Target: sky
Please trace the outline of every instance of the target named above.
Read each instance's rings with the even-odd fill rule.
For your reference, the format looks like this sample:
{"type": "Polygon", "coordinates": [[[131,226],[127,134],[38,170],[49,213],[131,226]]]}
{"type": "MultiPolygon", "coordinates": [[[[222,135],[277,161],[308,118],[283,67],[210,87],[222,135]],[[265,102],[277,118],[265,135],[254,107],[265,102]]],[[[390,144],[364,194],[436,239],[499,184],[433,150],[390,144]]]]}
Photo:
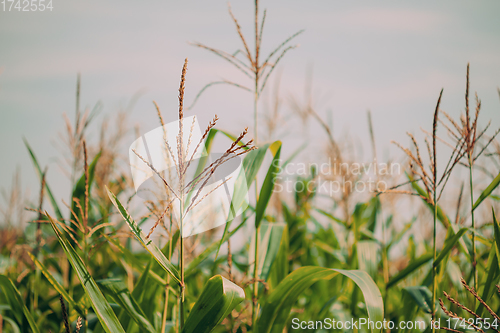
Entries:
{"type": "MultiPolygon", "coordinates": [[[[263,53],[267,53],[296,31],[306,29],[294,42],[301,45],[287,54],[278,67],[276,74],[281,73],[280,89],[283,100],[283,119],[288,119],[283,128],[284,155],[291,154],[307,138],[309,145],[302,158],[314,159],[321,155],[322,143],[326,138],[317,125],[311,124],[306,134],[286,103],[291,95],[302,98],[308,71],[312,74],[313,90],[321,117],[331,120],[335,137],[340,140],[349,135],[370,157],[367,110],[372,112],[377,148],[383,159],[402,155],[391,143],[392,139],[407,144],[406,132],[421,133],[420,128],[431,129],[433,112],[440,90],[445,88],[441,108],[456,116],[464,109],[465,76],[467,63],[471,64],[471,89],[478,92],[483,104],[482,125],[491,119],[493,128],[500,128],[500,104],[497,88],[500,84],[500,1],[326,1],[270,0],[260,2],[260,10],[267,9],[263,40],[263,53]]],[[[82,76],[81,102],[83,107],[93,107],[98,101],[104,105],[96,123],[129,103],[135,96],[139,96],[130,114],[132,121],[139,124],[141,133],[154,129],[158,124],[152,101],[158,101],[167,121],[175,120],[177,109],[177,90],[184,57],[190,58],[185,97],[188,104],[205,84],[215,80],[226,79],[246,85],[250,84],[246,78],[219,57],[192,46],[187,42],[199,42],[233,53],[242,46],[227,10],[227,1],[70,1],[52,0],[53,11],[35,12],[0,11],[0,188],[9,189],[15,169],[20,167],[23,187],[33,194],[38,191],[39,184],[22,139],[27,138],[43,165],[48,165],[48,180],[59,198],[68,196],[68,181],[60,171],[61,155],[55,147],[64,128],[63,113],[73,120],[75,105],[75,91],[77,72],[82,76]]],[[[206,124],[216,112],[220,118],[219,127],[237,134],[246,126],[253,127],[252,94],[234,87],[216,86],[206,91],[188,114],[196,114],[206,124]]],[[[253,30],[253,1],[233,1],[232,8],[249,40],[253,30]]],[[[261,120],[266,111],[264,94],[260,106],[261,120]]],[[[98,135],[98,127],[89,130],[89,137],[98,135]]],[[[272,79],[267,89],[268,94],[276,80],[272,79]]]]}

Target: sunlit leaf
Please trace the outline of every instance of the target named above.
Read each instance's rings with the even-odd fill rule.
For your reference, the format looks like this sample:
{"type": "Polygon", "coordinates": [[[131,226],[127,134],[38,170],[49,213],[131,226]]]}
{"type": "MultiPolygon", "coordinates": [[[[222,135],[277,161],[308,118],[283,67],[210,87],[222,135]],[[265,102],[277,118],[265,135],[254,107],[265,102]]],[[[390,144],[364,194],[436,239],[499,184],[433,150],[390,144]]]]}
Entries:
{"type": "Polygon", "coordinates": [[[366,307],[370,320],[375,321],[382,321],[384,316],[384,308],[381,294],[377,286],[366,272],[355,270],[350,271],[346,270],[324,268],[322,267],[306,266],[298,269],[289,274],[270,294],[267,298],[262,307],[261,316],[258,322],[259,333],[281,333],[285,326],[291,309],[301,294],[314,283],[320,280],[329,280],[339,275],[343,275],[351,279],[361,290],[364,296],[366,307]]]}
{"type": "Polygon", "coordinates": [[[245,299],[245,294],[243,289],[220,275],[217,275],[209,279],[202,292],[192,309],[185,323],[182,333],[207,333],[212,331],[216,326],[220,324],[225,317],[241,302],[245,299]]]}

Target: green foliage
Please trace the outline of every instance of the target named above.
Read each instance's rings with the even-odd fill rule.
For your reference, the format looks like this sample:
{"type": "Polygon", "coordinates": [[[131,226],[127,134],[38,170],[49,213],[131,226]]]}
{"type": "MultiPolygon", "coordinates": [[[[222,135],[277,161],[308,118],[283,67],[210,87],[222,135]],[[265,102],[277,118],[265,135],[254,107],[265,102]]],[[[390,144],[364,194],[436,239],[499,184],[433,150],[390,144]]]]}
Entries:
{"type": "Polygon", "coordinates": [[[181,282],[179,273],[175,266],[171,264],[169,260],[165,256],[152,240],[146,238],[146,236],[124,207],[116,197],[116,196],[107,189],[108,194],[110,199],[115,206],[118,210],[123,218],[127,223],[131,230],[134,235],[144,248],[149,251],[154,258],[160,265],[166,271],[179,283],[181,282]]]}
{"type": "MultiPolygon", "coordinates": [[[[9,305],[12,313],[20,324],[24,331],[24,326],[25,319],[34,333],[38,333],[40,332],[33,317],[24,303],[24,301],[20,293],[11,280],[7,277],[3,275],[0,275],[0,289],[2,292],[2,298],[5,298],[9,305]]],[[[18,325],[12,325],[14,327],[18,325]]]]}
{"type": "Polygon", "coordinates": [[[271,294],[266,299],[263,305],[262,311],[262,315],[258,323],[259,327],[259,332],[263,333],[276,332],[281,332],[285,326],[291,309],[293,305],[300,295],[309,287],[316,282],[322,280],[329,280],[341,274],[349,278],[357,284],[363,293],[369,318],[374,321],[382,321],[384,311],[382,297],[378,288],[368,274],[362,271],[351,271],[318,267],[301,267],[293,272],[283,280],[271,294]]]}
{"type": "MultiPolygon", "coordinates": [[[[340,200],[321,193],[313,186],[320,176],[315,166],[291,180],[305,190],[277,194],[278,175],[306,146],[299,147],[282,163],[282,141],[261,144],[242,159],[242,170],[235,182],[230,214],[224,227],[183,240],[172,216],[164,217],[163,234],[158,240],[147,237],[142,228],[145,224],[158,221],[158,208],[163,202],[146,201],[147,210],[133,206],[135,195],[130,192],[128,174],[116,174],[118,167],[108,160],[120,152],[106,150],[106,145],[100,145],[86,172],[79,166],[71,170],[79,177],[69,190],[73,197],[67,211],[58,203],[48,183],[44,181],[43,198],[29,206],[39,217],[41,224],[31,223],[23,230],[0,229],[0,327],[6,332],[62,332],[65,314],[59,301],[60,295],[68,305],[68,323],[75,327],[80,316],[88,332],[167,333],[230,332],[279,333],[291,330],[291,317],[317,321],[327,317],[339,320],[368,317],[373,321],[430,320],[434,306],[432,290],[444,291],[483,317],[491,315],[482,303],[477,304],[462,291],[461,278],[471,285],[473,271],[477,270],[481,279],[477,293],[497,311],[500,307],[500,298],[495,286],[500,283],[500,226],[494,213],[482,222],[479,212],[489,205],[496,206],[500,197],[494,193],[500,183],[500,174],[486,182],[487,186],[472,205],[449,208],[454,192],[444,192],[444,199],[434,206],[420,180],[407,172],[408,188],[423,200],[411,204],[425,205],[432,214],[436,207],[440,236],[434,261],[433,240],[425,236],[432,218],[420,213],[408,217],[398,213],[407,207],[394,205],[381,194],[356,195],[348,192],[340,200]],[[244,207],[250,185],[257,189],[255,198],[237,219],[235,213],[244,207]],[[180,247],[189,242],[190,252],[185,266],[180,264],[180,247]],[[469,215],[476,212],[477,227],[473,230],[467,226],[469,215]],[[44,198],[48,198],[53,218],[44,210],[44,198]],[[89,200],[89,211],[86,215],[84,203],[89,200]],[[232,245],[228,250],[222,246],[230,241],[232,245]],[[257,174],[266,175],[258,182],[257,174]],[[82,221],[89,225],[84,231],[82,221]]],[[[236,136],[227,131],[211,128],[206,137],[205,150],[209,153],[217,136],[235,140],[236,136]]],[[[28,142],[23,140],[40,181],[45,173],[28,142]]],[[[205,168],[208,158],[203,156],[198,162],[196,175],[205,168]]],[[[468,315],[463,308],[453,307],[460,316],[468,315]]],[[[435,316],[444,320],[444,312],[438,311],[435,316]]],[[[328,129],[332,148],[335,140],[328,129]]],[[[255,95],[255,115],[259,95],[255,95]]],[[[240,148],[249,149],[240,141],[240,148]]]]}
{"type": "Polygon", "coordinates": [[[125,332],[112,309],[110,305],[105,298],[92,277],[86,268],[82,260],[65,236],[64,236],[58,228],[55,221],[48,215],[49,219],[56,235],[71,265],[77,274],[84,289],[92,304],[93,308],[105,331],[109,333],[114,333],[125,332]]]}
{"type": "Polygon", "coordinates": [[[209,279],[201,294],[192,309],[183,329],[182,333],[207,333],[212,331],[222,320],[228,316],[235,307],[245,299],[245,294],[242,288],[236,285],[222,276],[218,275],[209,279]]]}

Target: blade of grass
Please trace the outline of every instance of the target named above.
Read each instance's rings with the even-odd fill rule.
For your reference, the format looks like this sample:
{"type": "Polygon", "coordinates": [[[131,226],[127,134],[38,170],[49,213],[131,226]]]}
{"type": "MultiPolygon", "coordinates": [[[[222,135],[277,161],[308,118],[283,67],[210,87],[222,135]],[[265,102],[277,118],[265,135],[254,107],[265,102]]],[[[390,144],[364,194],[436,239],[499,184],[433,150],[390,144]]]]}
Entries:
{"type": "Polygon", "coordinates": [[[157,333],[152,324],[146,319],[144,313],[128,290],[125,284],[120,280],[107,280],[97,281],[105,293],[109,294],[116,302],[128,315],[132,319],[137,323],[139,327],[141,332],[157,333]]]}
{"type": "Polygon", "coordinates": [[[403,288],[403,291],[407,292],[416,303],[420,309],[422,309],[425,313],[430,314],[433,312],[431,307],[432,301],[432,292],[425,286],[412,286],[410,287],[403,288]]]}
{"type": "Polygon", "coordinates": [[[26,306],[18,290],[10,279],[4,275],[0,275],[0,289],[5,298],[7,299],[11,307],[13,313],[19,323],[23,324],[23,319],[22,314],[23,314],[29,325],[33,333],[40,333],[40,332],[32,315],[26,306]]]}
{"type": "Polygon", "coordinates": [[[471,210],[475,210],[482,202],[483,201],[497,188],[500,183],[500,172],[487,187],[481,194],[474,204],[471,210]]]}
{"type": "Polygon", "coordinates": [[[457,233],[453,235],[451,233],[450,235],[445,241],[444,247],[443,248],[439,253],[436,259],[433,264],[434,267],[437,267],[439,264],[452,249],[466,232],[470,229],[468,228],[461,228],[457,233]]]}
{"type": "Polygon", "coordinates": [[[119,201],[113,193],[106,187],[107,192],[110,199],[114,205],[118,210],[128,225],[135,236],[139,241],[144,248],[151,254],[164,270],[171,274],[175,281],[180,284],[181,282],[180,276],[175,266],[170,263],[170,262],[152,240],[147,240],[145,235],[124,207],[119,201]]]}
{"type": "Polygon", "coordinates": [[[256,207],[255,223],[255,227],[258,228],[263,218],[268,204],[273,192],[275,181],[276,176],[279,172],[279,162],[281,151],[282,146],[281,141],[276,141],[268,147],[273,155],[273,159],[267,173],[265,178],[259,195],[258,200],[256,207]]]}
{"type": "Polygon", "coordinates": [[[81,315],[84,316],[84,312],[80,305],[77,304],[73,299],[67,292],[65,288],[54,278],[45,265],[38,260],[32,253],[28,252],[28,254],[33,262],[44,275],[52,286],[70,305],[73,308],[81,315]]]}
{"type": "Polygon", "coordinates": [[[416,259],[407,266],[407,267],[402,270],[397,274],[390,279],[386,286],[386,289],[388,289],[395,285],[399,282],[428,262],[433,259],[433,255],[432,253],[428,253],[423,255],[416,259]]]}
{"type": "MultiPolygon", "coordinates": [[[[258,322],[259,333],[275,333],[282,332],[289,316],[290,311],[298,298],[306,289],[316,282],[322,280],[330,280],[339,275],[344,275],[353,281],[361,290],[364,296],[369,319],[372,321],[382,321],[384,316],[383,300],[380,292],[377,286],[371,278],[366,272],[355,270],[350,271],[346,270],[309,266],[304,266],[290,273],[276,288],[268,297],[263,305],[260,318],[258,322]]],[[[371,332],[375,331],[372,328],[371,332]]]]}
{"type": "MultiPolygon", "coordinates": [[[[53,208],[55,213],[58,220],[63,220],[63,217],[56,200],[52,193],[52,192],[46,181],[45,186],[45,188],[46,192],[49,197],[51,204],[52,208],[53,208]]],[[[41,180],[43,175],[43,171],[39,164],[37,159],[36,156],[25,138],[23,138],[24,143],[30,155],[32,161],[34,165],[40,179],[41,180]]]]}
{"type": "Polygon", "coordinates": [[[109,333],[118,333],[125,332],[114,312],[96,284],[94,280],[87,270],[82,260],[65,236],[63,235],[57,226],[55,220],[48,214],[46,214],[59,241],[71,265],[77,274],[84,289],[92,304],[92,306],[104,330],[109,333]]]}
{"type": "Polygon", "coordinates": [[[245,294],[243,289],[220,275],[216,275],[208,280],[200,296],[194,305],[185,323],[182,333],[209,333],[227,317],[237,305],[245,299],[245,294]]]}

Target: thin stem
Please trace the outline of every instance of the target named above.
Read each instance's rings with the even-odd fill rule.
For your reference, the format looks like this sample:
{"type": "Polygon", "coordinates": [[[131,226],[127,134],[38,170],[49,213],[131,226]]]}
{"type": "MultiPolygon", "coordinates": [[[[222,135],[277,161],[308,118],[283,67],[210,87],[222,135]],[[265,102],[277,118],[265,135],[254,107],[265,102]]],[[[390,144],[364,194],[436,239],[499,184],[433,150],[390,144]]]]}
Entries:
{"type": "MultiPolygon", "coordinates": [[[[258,308],[257,300],[258,296],[258,270],[259,258],[258,254],[259,248],[259,234],[260,226],[255,229],[255,253],[253,281],[254,281],[253,286],[252,314],[252,319],[253,327],[256,327],[256,324],[258,308]]],[[[255,142],[257,142],[257,115],[258,93],[257,91],[258,87],[258,80],[256,76],[256,80],[254,104],[255,126],[254,124],[255,132],[255,142]]],[[[255,191],[256,205],[258,201],[258,178],[256,175],[255,182],[255,191]]]]}
{"type": "Polygon", "coordinates": [[[433,286],[432,309],[432,332],[435,333],[436,329],[434,323],[436,316],[436,305],[437,283],[437,268],[435,264],[437,256],[436,242],[437,236],[438,203],[437,202],[437,189],[438,185],[437,176],[437,151],[436,144],[439,107],[443,92],[443,89],[442,89],[439,96],[434,114],[433,126],[432,141],[432,173],[433,204],[434,211],[433,226],[433,275],[433,286]]]}
{"type": "MultiPolygon", "coordinates": [[[[89,266],[88,245],[88,222],[89,200],[89,177],[88,158],[86,144],[85,139],[83,142],[84,164],[85,189],[84,206],[84,210],[82,220],[83,218],[83,227],[84,249],[84,261],[86,269],[90,270],[89,266]]],[[[84,311],[85,318],[84,325],[84,332],[86,333],[88,328],[88,308],[86,307],[84,311]]]]}
{"type": "MultiPolygon", "coordinates": [[[[165,289],[165,301],[163,315],[163,319],[161,333],[166,333],[166,325],[168,310],[169,295],[170,283],[170,274],[167,273],[166,279],[167,283],[165,289]]],[[[170,228],[169,233],[170,237],[169,246],[169,254],[168,259],[172,261],[173,241],[172,227],[173,223],[172,218],[172,214],[170,214],[170,228]]]]}
{"type": "MultiPolygon", "coordinates": [[[[436,308],[435,303],[436,305],[437,285],[437,268],[434,264],[436,260],[437,256],[436,244],[437,232],[437,225],[438,213],[436,197],[436,191],[434,191],[433,200],[434,198],[434,208],[433,231],[433,275],[433,287],[432,310],[432,322],[434,322],[436,315],[436,308]]],[[[432,332],[435,333],[435,326],[433,323],[432,332]]]]}
{"type": "MultiPolygon", "coordinates": [[[[258,0],[255,0],[255,56],[254,67],[255,73],[254,100],[254,140],[256,147],[258,144],[258,109],[259,87],[259,76],[260,72],[258,55],[260,47],[259,43],[258,20],[258,0]]],[[[255,332],[258,310],[258,275],[259,255],[258,257],[259,249],[259,236],[260,226],[255,229],[255,258],[254,263],[253,286],[252,309],[252,327],[255,332]]],[[[255,191],[256,205],[258,201],[258,176],[255,179],[255,191]]]]}
{"type": "Polygon", "coordinates": [[[167,285],[165,287],[165,302],[163,311],[163,315],[161,331],[159,332],[163,333],[166,333],[166,325],[168,309],[169,290],[169,286],[167,281],[167,285]]]}
{"type": "Polygon", "coordinates": [[[256,228],[255,239],[255,255],[254,266],[253,279],[254,283],[253,287],[252,312],[252,320],[253,326],[251,327],[255,328],[256,326],[257,317],[258,309],[258,302],[257,304],[258,296],[258,269],[259,259],[258,261],[259,255],[259,238],[260,226],[256,228]]]}
{"type": "Polygon", "coordinates": [[[180,213],[179,226],[180,230],[179,247],[180,272],[181,273],[180,296],[180,317],[179,315],[180,323],[180,331],[182,331],[184,324],[184,294],[185,290],[184,279],[184,273],[185,269],[184,260],[184,251],[183,228],[183,219],[184,201],[184,197],[183,192],[181,192],[180,209],[180,213]]]}
{"type": "MultiPolygon", "coordinates": [[[[473,277],[473,285],[475,290],[478,290],[478,280],[476,264],[476,255],[475,232],[475,223],[474,212],[473,205],[474,207],[473,188],[473,177],[472,160],[472,156],[470,153],[469,158],[469,170],[470,192],[471,208],[472,230],[472,255],[473,277]]],[[[474,302],[474,306],[476,309],[477,303],[476,298],[474,302]]]]}

